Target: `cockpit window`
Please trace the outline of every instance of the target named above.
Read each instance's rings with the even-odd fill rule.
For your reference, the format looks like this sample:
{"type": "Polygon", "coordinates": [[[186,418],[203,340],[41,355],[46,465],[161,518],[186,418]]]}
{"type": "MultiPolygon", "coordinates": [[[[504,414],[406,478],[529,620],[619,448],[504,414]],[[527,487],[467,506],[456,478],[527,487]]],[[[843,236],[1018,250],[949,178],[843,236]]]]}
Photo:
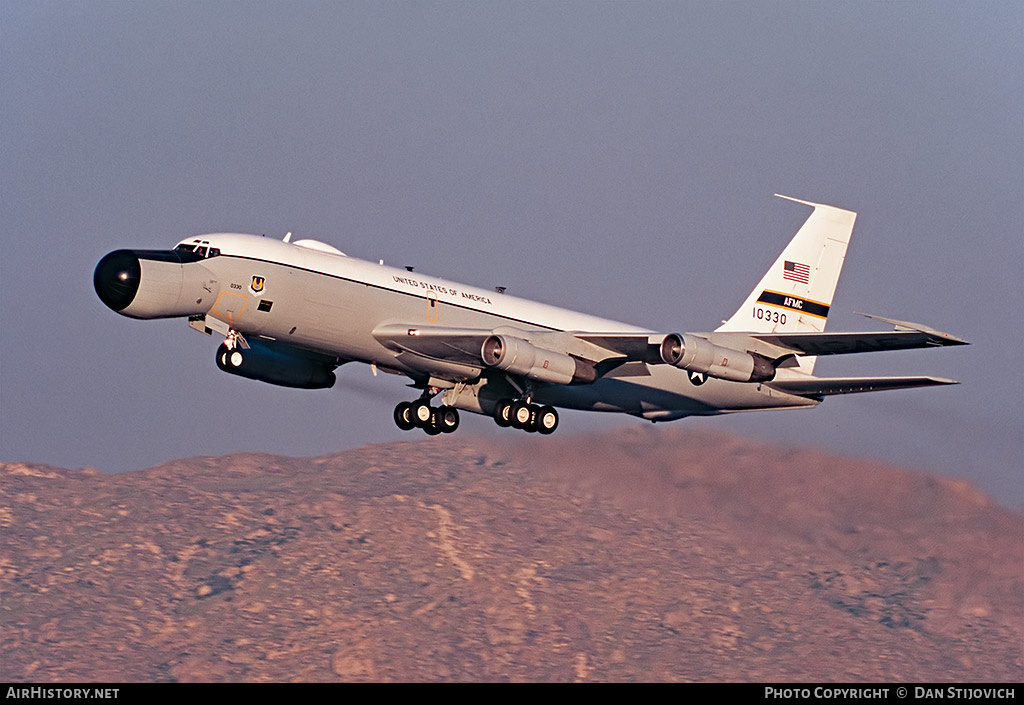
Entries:
{"type": "Polygon", "coordinates": [[[175,247],[175,251],[190,253],[196,255],[199,259],[219,256],[221,253],[219,248],[215,248],[209,247],[205,244],[200,244],[198,241],[193,243],[182,243],[175,247]]]}

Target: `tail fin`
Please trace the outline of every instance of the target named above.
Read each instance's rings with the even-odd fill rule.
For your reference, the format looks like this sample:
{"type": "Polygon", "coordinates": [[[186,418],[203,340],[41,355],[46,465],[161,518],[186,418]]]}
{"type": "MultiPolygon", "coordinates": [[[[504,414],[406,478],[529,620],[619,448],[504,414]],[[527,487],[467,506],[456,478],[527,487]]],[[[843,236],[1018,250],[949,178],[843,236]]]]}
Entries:
{"type": "MultiPolygon", "coordinates": [[[[856,213],[836,207],[799,200],[775,194],[780,197],[815,208],[810,216],[738,310],[716,331],[745,332],[795,332],[820,331],[824,329],[856,217],[856,213]]],[[[815,357],[799,358],[799,371],[812,373],[815,357]]]]}

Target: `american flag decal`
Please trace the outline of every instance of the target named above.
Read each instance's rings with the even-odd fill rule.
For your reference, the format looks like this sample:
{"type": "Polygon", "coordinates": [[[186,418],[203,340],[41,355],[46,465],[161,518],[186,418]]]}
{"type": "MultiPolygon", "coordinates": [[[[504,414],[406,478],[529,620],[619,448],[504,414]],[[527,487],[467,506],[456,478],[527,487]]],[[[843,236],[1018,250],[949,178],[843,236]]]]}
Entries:
{"type": "Polygon", "coordinates": [[[804,284],[809,284],[809,279],[810,269],[808,265],[791,261],[784,261],[784,279],[797,282],[804,284]]]}

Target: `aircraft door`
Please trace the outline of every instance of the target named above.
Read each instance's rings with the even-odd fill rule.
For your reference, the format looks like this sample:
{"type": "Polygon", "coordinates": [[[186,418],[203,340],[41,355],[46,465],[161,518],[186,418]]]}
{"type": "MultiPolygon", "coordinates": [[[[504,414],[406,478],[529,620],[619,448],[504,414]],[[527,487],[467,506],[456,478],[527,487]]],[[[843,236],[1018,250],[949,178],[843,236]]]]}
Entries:
{"type": "Polygon", "coordinates": [[[439,315],[439,304],[437,295],[435,292],[429,291],[427,294],[427,320],[430,322],[437,322],[439,315]]]}
{"type": "Polygon", "coordinates": [[[238,321],[247,305],[247,297],[243,295],[225,291],[221,291],[213,308],[210,312],[210,314],[220,319],[228,322],[229,326],[234,327],[235,323],[238,321]]]}

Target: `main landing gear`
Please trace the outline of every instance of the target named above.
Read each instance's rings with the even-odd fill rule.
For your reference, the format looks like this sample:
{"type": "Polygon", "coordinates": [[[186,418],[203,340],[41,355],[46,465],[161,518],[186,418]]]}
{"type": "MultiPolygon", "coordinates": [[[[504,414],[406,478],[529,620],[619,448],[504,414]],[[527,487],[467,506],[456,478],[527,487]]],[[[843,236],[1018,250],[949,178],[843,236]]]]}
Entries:
{"type": "Polygon", "coordinates": [[[494,419],[498,426],[519,428],[528,432],[538,432],[545,435],[553,433],[557,428],[559,420],[558,414],[554,407],[537,405],[525,400],[504,399],[498,402],[494,415],[494,419]]]}
{"type": "Polygon", "coordinates": [[[403,430],[410,430],[417,427],[422,429],[429,435],[435,435],[454,432],[458,428],[460,421],[460,415],[456,408],[448,406],[431,407],[429,398],[422,398],[413,402],[401,402],[395,407],[394,418],[396,425],[403,430]]]}
{"type": "MultiPolygon", "coordinates": [[[[430,401],[440,390],[430,386],[419,399],[411,402],[401,402],[394,408],[394,421],[401,430],[420,428],[429,435],[454,432],[458,427],[460,422],[459,410],[453,406],[442,405],[437,407],[431,406],[430,401]]],[[[530,432],[538,432],[545,435],[553,433],[558,426],[559,418],[557,411],[551,406],[534,404],[527,389],[527,394],[519,399],[504,398],[497,403],[493,417],[498,426],[518,428],[530,432]]]]}

